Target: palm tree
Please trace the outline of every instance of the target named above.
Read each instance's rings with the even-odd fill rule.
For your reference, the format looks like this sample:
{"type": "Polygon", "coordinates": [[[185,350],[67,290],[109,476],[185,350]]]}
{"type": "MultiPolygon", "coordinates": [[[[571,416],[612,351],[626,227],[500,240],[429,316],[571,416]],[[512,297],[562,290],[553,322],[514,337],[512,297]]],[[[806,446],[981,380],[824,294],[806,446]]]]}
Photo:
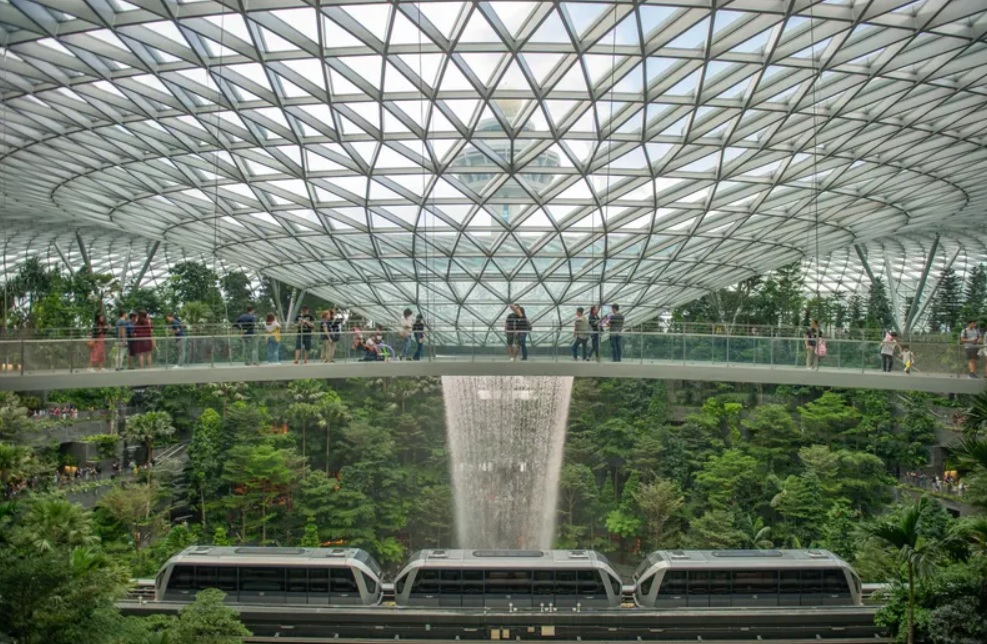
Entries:
{"type": "Polygon", "coordinates": [[[960,525],[958,529],[962,535],[971,542],[973,553],[978,556],[987,557],[987,516],[976,516],[966,521],[960,525]]]}
{"type": "Polygon", "coordinates": [[[972,435],[987,429],[987,392],[983,392],[974,397],[971,407],[967,410],[962,422],[964,431],[972,435]]]}
{"type": "Polygon", "coordinates": [[[916,575],[922,573],[932,561],[942,543],[925,539],[922,534],[922,521],[930,500],[926,497],[921,497],[917,503],[906,506],[900,514],[889,519],[866,526],[862,529],[866,535],[896,550],[898,558],[906,566],[908,591],[907,632],[907,644],[914,644],[914,629],[915,583],[916,575]]]}
{"type": "Polygon", "coordinates": [[[4,488],[9,484],[24,480],[34,472],[35,466],[32,450],[24,446],[5,443],[0,443],[0,489],[4,488]]]}
{"type": "Polygon", "coordinates": [[[962,469],[969,471],[974,471],[979,470],[987,472],[987,438],[979,438],[975,435],[970,435],[966,436],[958,442],[949,446],[949,450],[956,459],[958,466],[962,469]]]}
{"type": "Polygon", "coordinates": [[[125,426],[125,436],[130,440],[141,441],[145,444],[146,452],[146,463],[150,463],[153,455],[153,445],[155,440],[173,435],[176,431],[169,414],[165,412],[151,411],[129,417],[125,426]]]}
{"type": "Polygon", "coordinates": [[[99,541],[98,537],[92,533],[92,527],[90,521],[90,513],[78,505],[60,497],[49,496],[32,498],[27,510],[17,523],[13,541],[21,544],[39,552],[51,551],[60,546],[81,547],[93,545],[99,541]]]}
{"type": "Polygon", "coordinates": [[[763,518],[759,516],[753,520],[748,516],[746,519],[746,525],[744,525],[744,547],[755,549],[769,549],[774,547],[774,543],[769,539],[772,528],[765,525],[763,518]]]}

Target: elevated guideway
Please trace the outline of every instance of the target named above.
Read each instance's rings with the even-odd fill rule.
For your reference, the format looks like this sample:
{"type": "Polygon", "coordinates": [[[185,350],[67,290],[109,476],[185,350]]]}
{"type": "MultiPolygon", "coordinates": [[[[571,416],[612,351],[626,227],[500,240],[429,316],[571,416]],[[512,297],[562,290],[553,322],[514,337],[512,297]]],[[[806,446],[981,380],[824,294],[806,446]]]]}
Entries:
{"type": "Polygon", "coordinates": [[[601,342],[602,360],[573,360],[570,333],[557,330],[531,333],[528,361],[510,361],[496,331],[455,329],[433,334],[418,360],[365,360],[365,352],[355,349],[352,334],[345,334],[337,344],[333,363],[320,362],[318,334],[314,335],[308,364],[294,364],[295,337],[287,334],[268,357],[265,338],[247,339],[237,336],[191,336],[181,344],[175,338],[157,338],[152,355],[152,368],[130,368],[125,344],[107,340],[103,371],[90,369],[90,348],[86,339],[0,341],[0,389],[25,391],[99,387],[173,385],[234,381],[287,381],[306,378],[322,379],[441,376],[566,376],[662,379],[922,391],[944,394],[976,394],[984,390],[984,380],[966,378],[964,360],[957,346],[938,343],[912,343],[916,367],[907,375],[897,363],[894,373],[881,372],[877,341],[828,339],[827,352],[818,369],[807,368],[804,341],[798,338],[662,333],[623,333],[622,361],[612,362],[608,337],[601,342]],[[116,353],[125,352],[120,363],[116,353]]]}

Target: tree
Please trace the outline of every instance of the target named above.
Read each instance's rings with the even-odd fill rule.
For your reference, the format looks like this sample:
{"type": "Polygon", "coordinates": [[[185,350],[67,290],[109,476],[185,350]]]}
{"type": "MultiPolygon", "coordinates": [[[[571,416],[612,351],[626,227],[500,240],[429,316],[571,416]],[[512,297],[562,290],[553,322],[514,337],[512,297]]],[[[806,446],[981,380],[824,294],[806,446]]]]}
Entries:
{"type": "Polygon", "coordinates": [[[814,442],[825,444],[856,426],[860,421],[860,412],[853,407],[847,404],[843,396],[834,392],[827,391],[817,399],[797,409],[804,429],[814,442]]]}
{"type": "Polygon", "coordinates": [[[289,508],[299,470],[303,469],[301,460],[293,450],[279,449],[269,444],[236,446],[230,451],[223,475],[235,492],[228,500],[232,509],[239,513],[241,521],[240,542],[252,541],[251,537],[259,527],[259,540],[262,546],[267,543],[268,525],[274,518],[278,508],[289,508]]]}
{"type": "Polygon", "coordinates": [[[978,264],[969,273],[964,294],[964,301],[962,312],[963,319],[982,319],[987,311],[987,270],[983,264],[978,264]]]}
{"type": "Polygon", "coordinates": [[[896,551],[900,562],[904,565],[907,575],[906,579],[908,594],[907,631],[907,644],[914,644],[915,604],[915,582],[917,574],[924,571],[935,555],[940,544],[926,539],[923,535],[921,523],[929,501],[927,497],[921,497],[917,503],[904,507],[899,514],[863,527],[865,534],[896,551]]]}
{"type": "Polygon", "coordinates": [[[222,417],[214,410],[207,407],[200,416],[193,431],[193,435],[188,448],[188,456],[192,483],[197,492],[201,523],[204,531],[207,526],[207,498],[217,489],[222,468],[221,453],[221,435],[222,417]]]}
{"type": "Polygon", "coordinates": [[[675,483],[665,480],[659,480],[639,487],[633,494],[639,513],[643,520],[643,527],[646,544],[654,549],[666,547],[674,543],[681,528],[678,524],[677,516],[684,504],[684,498],[681,491],[675,483]]]}
{"type": "Polygon", "coordinates": [[[707,506],[714,509],[740,509],[747,511],[754,509],[760,503],[764,476],[761,466],[756,459],[737,449],[728,449],[718,456],[711,456],[695,478],[699,493],[705,496],[707,506]]]}
{"type": "Polygon", "coordinates": [[[958,328],[963,306],[960,280],[951,267],[942,272],[938,288],[932,301],[929,317],[930,330],[934,332],[951,332],[958,328]]]}
{"type": "Polygon", "coordinates": [[[175,642],[185,642],[199,644],[241,644],[245,638],[253,635],[240,621],[236,611],[224,605],[225,592],[213,588],[198,592],[194,602],[181,610],[177,623],[169,632],[170,639],[175,642]]]}
{"type": "Polygon", "coordinates": [[[89,546],[98,542],[98,538],[93,532],[89,512],[78,505],[56,496],[32,496],[25,504],[11,535],[11,541],[23,550],[41,553],[49,552],[62,548],[69,548],[89,546]]]}
{"type": "Polygon", "coordinates": [[[160,491],[155,485],[148,483],[113,488],[99,500],[98,506],[106,510],[129,534],[134,548],[138,552],[147,546],[157,534],[162,533],[167,525],[167,517],[165,511],[157,509],[157,501],[160,491]]]}
{"type": "Polygon", "coordinates": [[[169,270],[170,275],[168,285],[173,293],[172,308],[176,309],[191,302],[202,302],[212,307],[222,302],[221,294],[217,285],[217,275],[209,268],[202,263],[191,261],[185,261],[175,265],[169,270]]]}
{"type": "Polygon", "coordinates": [[[12,392],[0,391],[0,440],[15,440],[29,433],[32,428],[27,408],[22,403],[20,398],[12,392]]]}
{"type": "Polygon", "coordinates": [[[784,482],[781,491],[771,500],[771,506],[788,522],[789,532],[803,543],[809,543],[819,533],[825,517],[826,510],[822,496],[822,486],[817,475],[811,469],[800,476],[789,476],[784,482]]]}
{"type": "Polygon", "coordinates": [[[241,271],[233,271],[223,275],[219,280],[222,290],[226,309],[230,318],[234,319],[249,306],[255,304],[255,299],[250,278],[247,274],[241,271]]]}
{"type": "Polygon", "coordinates": [[[129,417],[125,427],[125,434],[128,440],[143,442],[146,450],[145,462],[150,463],[153,458],[153,446],[155,441],[173,435],[176,431],[169,414],[165,412],[151,411],[129,417]]]}
{"type": "Polygon", "coordinates": [[[890,300],[888,296],[886,288],[883,282],[880,278],[875,278],[871,283],[868,291],[867,314],[866,322],[868,327],[887,330],[893,328],[895,314],[892,310],[890,300]]]}
{"type": "Polygon", "coordinates": [[[780,474],[791,471],[797,452],[803,441],[802,433],[786,408],[781,405],[762,405],[755,408],[742,424],[749,434],[752,454],[756,455],[759,461],[765,462],[769,472],[780,474]]]}

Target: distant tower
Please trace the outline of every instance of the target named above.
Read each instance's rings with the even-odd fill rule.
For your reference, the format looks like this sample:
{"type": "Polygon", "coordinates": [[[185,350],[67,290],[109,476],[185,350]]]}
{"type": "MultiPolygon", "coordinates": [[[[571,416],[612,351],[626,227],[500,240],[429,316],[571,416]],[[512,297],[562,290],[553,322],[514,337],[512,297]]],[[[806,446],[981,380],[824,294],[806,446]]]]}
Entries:
{"type": "MultiPolygon", "coordinates": [[[[480,194],[497,174],[489,172],[470,172],[468,168],[492,165],[493,161],[485,154],[470,144],[452,163],[451,168],[459,180],[480,194]]],[[[507,226],[515,215],[524,208],[524,204],[497,203],[498,200],[531,198],[516,181],[510,180],[489,197],[492,209],[497,209],[500,219],[507,226]]],[[[513,167],[516,163],[516,158],[521,152],[511,138],[478,138],[498,157],[513,167]]],[[[518,174],[536,193],[551,185],[554,174],[522,172],[518,174]]],[[[560,168],[559,154],[548,149],[526,165],[551,168],[560,168]]],[[[521,100],[497,100],[496,103],[508,122],[513,122],[522,108],[521,100]]],[[[476,128],[476,133],[491,132],[505,133],[500,121],[492,117],[481,121],[476,128]]],[[[537,131],[527,122],[514,137],[525,139],[525,134],[537,131]]]]}

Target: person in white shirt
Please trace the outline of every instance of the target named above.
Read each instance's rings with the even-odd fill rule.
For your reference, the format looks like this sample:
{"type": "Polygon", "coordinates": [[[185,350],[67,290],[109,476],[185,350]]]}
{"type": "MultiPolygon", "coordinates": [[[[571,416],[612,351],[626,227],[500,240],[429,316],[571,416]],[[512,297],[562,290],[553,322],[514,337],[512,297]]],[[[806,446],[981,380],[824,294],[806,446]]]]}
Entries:
{"type": "Polygon", "coordinates": [[[411,357],[414,337],[413,336],[414,317],[413,312],[410,308],[406,308],[403,313],[403,317],[400,326],[399,335],[401,342],[401,348],[399,356],[400,360],[406,360],[411,357]]]}
{"type": "Polygon", "coordinates": [[[908,344],[901,344],[899,358],[904,364],[904,373],[910,373],[914,365],[914,354],[910,349],[908,344]]]}

